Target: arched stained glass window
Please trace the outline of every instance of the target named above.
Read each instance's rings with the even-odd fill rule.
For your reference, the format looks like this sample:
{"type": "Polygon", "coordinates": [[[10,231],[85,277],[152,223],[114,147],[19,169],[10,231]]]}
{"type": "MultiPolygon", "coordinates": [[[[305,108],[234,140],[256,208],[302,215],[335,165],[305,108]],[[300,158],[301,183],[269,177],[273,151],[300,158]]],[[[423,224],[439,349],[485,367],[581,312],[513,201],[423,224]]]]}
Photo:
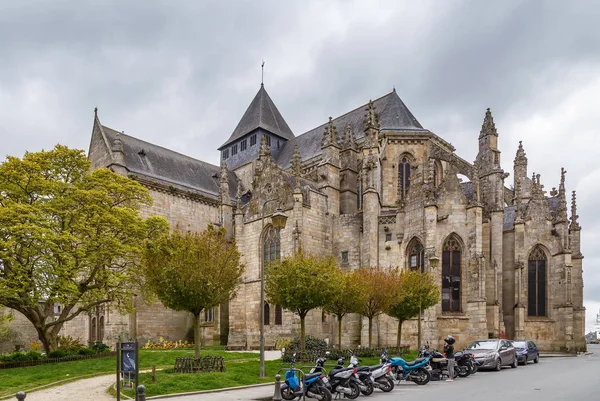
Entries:
{"type": "Polygon", "coordinates": [[[461,254],[462,250],[459,240],[454,236],[450,236],[443,245],[442,266],[442,311],[447,312],[461,312],[461,254]]]}
{"type": "Polygon", "coordinates": [[[547,263],[547,256],[541,247],[537,246],[531,252],[528,259],[528,316],[547,316],[546,305],[546,285],[547,263]]]}
{"type": "Polygon", "coordinates": [[[276,260],[280,260],[280,239],[279,232],[273,226],[269,226],[265,231],[263,239],[263,259],[264,267],[266,267],[271,263],[276,260]]]}
{"type": "Polygon", "coordinates": [[[420,269],[421,272],[424,272],[424,249],[420,241],[415,237],[409,244],[407,248],[408,266],[411,270],[416,270],[420,269]]]}
{"type": "Polygon", "coordinates": [[[408,191],[410,185],[410,181],[411,167],[410,161],[407,156],[403,156],[400,160],[398,167],[398,190],[400,199],[404,199],[408,191]]]}

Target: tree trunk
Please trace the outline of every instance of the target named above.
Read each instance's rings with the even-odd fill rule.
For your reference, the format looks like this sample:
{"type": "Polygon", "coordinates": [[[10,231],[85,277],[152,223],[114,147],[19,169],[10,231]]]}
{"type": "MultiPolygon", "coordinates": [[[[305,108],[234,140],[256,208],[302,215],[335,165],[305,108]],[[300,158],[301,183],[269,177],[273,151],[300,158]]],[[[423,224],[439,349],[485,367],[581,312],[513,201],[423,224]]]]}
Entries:
{"type": "Polygon", "coordinates": [[[372,348],[372,327],[373,317],[368,317],[369,321],[368,328],[369,332],[368,336],[369,340],[369,348],[372,348]]]}
{"type": "Polygon", "coordinates": [[[38,337],[44,348],[46,355],[58,348],[58,336],[54,334],[52,329],[48,329],[44,326],[40,327],[35,327],[38,334],[38,337]]]}
{"type": "Polygon", "coordinates": [[[198,313],[199,314],[194,314],[194,339],[195,347],[194,345],[195,358],[199,358],[200,356],[201,344],[201,331],[200,318],[200,314],[198,313]]]}
{"type": "Polygon", "coordinates": [[[338,316],[338,348],[340,349],[342,348],[341,344],[342,332],[342,317],[338,316]]]}
{"type": "Polygon", "coordinates": [[[397,347],[400,348],[401,346],[401,340],[402,328],[403,320],[398,320],[398,325],[397,342],[397,347]]]}
{"type": "Polygon", "coordinates": [[[305,314],[301,314],[300,317],[301,326],[300,341],[300,349],[303,354],[305,351],[305,314]]]}

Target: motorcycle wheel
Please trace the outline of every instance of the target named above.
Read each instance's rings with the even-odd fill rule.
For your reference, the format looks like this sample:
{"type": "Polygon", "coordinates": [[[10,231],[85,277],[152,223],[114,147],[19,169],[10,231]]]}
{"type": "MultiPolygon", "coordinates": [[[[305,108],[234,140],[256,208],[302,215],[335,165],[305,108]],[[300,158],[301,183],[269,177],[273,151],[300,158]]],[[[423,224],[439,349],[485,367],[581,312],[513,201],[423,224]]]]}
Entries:
{"type": "Polygon", "coordinates": [[[368,396],[372,394],[374,390],[373,384],[371,382],[369,378],[369,381],[366,381],[362,383],[366,386],[366,390],[361,390],[361,393],[366,396],[368,396]]]}
{"type": "Polygon", "coordinates": [[[294,400],[296,397],[296,395],[293,390],[289,387],[284,387],[286,388],[281,388],[281,395],[284,400],[294,400]]]}
{"type": "Polygon", "coordinates": [[[469,366],[465,365],[463,365],[458,367],[458,376],[463,377],[468,377],[471,373],[469,366]]]}
{"type": "Polygon", "coordinates": [[[475,374],[478,370],[478,364],[476,362],[472,362],[470,365],[470,373],[471,375],[475,374]]]}
{"type": "Polygon", "coordinates": [[[354,382],[349,382],[348,386],[352,391],[352,393],[348,395],[349,394],[344,395],[349,399],[356,399],[360,394],[360,389],[358,385],[354,382]]]}
{"type": "Polygon", "coordinates": [[[385,377],[376,381],[382,385],[382,386],[380,389],[384,392],[389,392],[393,390],[394,388],[394,383],[392,379],[385,377]]]}
{"type": "Polygon", "coordinates": [[[431,374],[428,370],[423,368],[418,368],[413,374],[413,380],[416,384],[420,385],[424,385],[428,383],[429,382],[431,378],[431,374]]]}
{"type": "Polygon", "coordinates": [[[319,387],[319,392],[322,398],[321,397],[321,401],[332,401],[332,395],[330,391],[327,388],[323,387],[319,387]]]}

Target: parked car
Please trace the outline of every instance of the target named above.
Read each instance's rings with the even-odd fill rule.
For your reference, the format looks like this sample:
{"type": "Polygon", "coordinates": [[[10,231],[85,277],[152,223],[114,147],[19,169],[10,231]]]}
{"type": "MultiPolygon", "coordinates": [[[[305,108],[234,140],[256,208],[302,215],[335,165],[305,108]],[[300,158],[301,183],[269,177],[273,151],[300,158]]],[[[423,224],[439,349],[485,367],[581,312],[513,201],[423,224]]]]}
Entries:
{"type": "Polygon", "coordinates": [[[503,366],[511,366],[511,368],[517,368],[518,364],[518,360],[516,355],[516,351],[510,340],[492,339],[488,339],[484,340],[475,341],[466,348],[466,352],[472,353],[480,368],[485,369],[493,369],[500,371],[503,366]]]}
{"type": "Polygon", "coordinates": [[[539,351],[537,345],[533,341],[529,340],[513,340],[512,343],[515,348],[519,365],[520,364],[527,364],[530,360],[537,364],[539,361],[539,351]]]}

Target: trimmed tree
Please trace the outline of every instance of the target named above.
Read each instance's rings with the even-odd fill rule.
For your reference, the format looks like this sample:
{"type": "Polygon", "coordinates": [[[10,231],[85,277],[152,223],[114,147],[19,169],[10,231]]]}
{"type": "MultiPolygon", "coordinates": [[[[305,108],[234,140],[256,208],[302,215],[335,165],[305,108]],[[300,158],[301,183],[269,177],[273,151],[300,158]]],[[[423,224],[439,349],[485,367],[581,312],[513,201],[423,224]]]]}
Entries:
{"type": "Polygon", "coordinates": [[[398,319],[397,347],[401,347],[401,336],[403,323],[407,320],[418,316],[420,310],[423,311],[437,304],[440,298],[440,289],[435,283],[433,276],[429,273],[421,273],[417,270],[405,270],[401,272],[399,279],[399,284],[395,299],[389,306],[386,313],[390,316],[398,319]]]}
{"type": "Polygon", "coordinates": [[[305,318],[311,310],[326,306],[335,294],[339,283],[336,279],[339,269],[334,256],[321,256],[306,254],[301,251],[293,255],[269,265],[265,272],[265,292],[269,301],[295,313],[299,315],[301,324],[300,343],[301,351],[305,352],[305,318]]]}
{"type": "Polygon", "coordinates": [[[140,206],[152,204],[150,193],[137,182],[104,169],[90,170],[90,163],[83,152],[58,145],[53,150],[25,154],[23,158],[9,157],[0,166],[0,304],[20,312],[32,323],[46,352],[50,352],[57,348],[58,334],[64,323],[105,303],[112,303],[123,312],[133,310],[133,296],[140,290],[137,286],[144,240],[167,231],[168,227],[166,220],[156,217],[145,219],[139,215],[140,206]],[[61,313],[56,316],[54,305],[62,305],[61,313]]]}
{"type": "Polygon", "coordinates": [[[234,298],[244,270],[244,265],[240,263],[240,256],[235,243],[227,240],[225,228],[217,229],[210,224],[202,233],[190,232],[182,233],[178,229],[154,241],[148,242],[144,255],[145,277],[147,288],[167,307],[174,310],[191,312],[194,317],[194,330],[195,356],[200,357],[201,332],[200,317],[201,312],[227,302],[234,298]]]}
{"type": "Polygon", "coordinates": [[[359,307],[356,312],[368,318],[368,339],[369,347],[372,347],[372,333],[373,319],[377,316],[384,312],[393,301],[397,293],[398,281],[398,275],[399,273],[397,268],[384,269],[373,267],[361,267],[352,273],[357,277],[353,278],[360,284],[360,292],[357,298],[359,307]]]}
{"type": "Polygon", "coordinates": [[[348,314],[354,312],[360,308],[360,287],[361,283],[357,281],[357,276],[349,272],[342,272],[340,269],[335,280],[340,284],[335,288],[335,292],[330,300],[325,306],[326,311],[336,316],[338,321],[338,345],[341,349],[342,325],[342,319],[348,314]]]}

